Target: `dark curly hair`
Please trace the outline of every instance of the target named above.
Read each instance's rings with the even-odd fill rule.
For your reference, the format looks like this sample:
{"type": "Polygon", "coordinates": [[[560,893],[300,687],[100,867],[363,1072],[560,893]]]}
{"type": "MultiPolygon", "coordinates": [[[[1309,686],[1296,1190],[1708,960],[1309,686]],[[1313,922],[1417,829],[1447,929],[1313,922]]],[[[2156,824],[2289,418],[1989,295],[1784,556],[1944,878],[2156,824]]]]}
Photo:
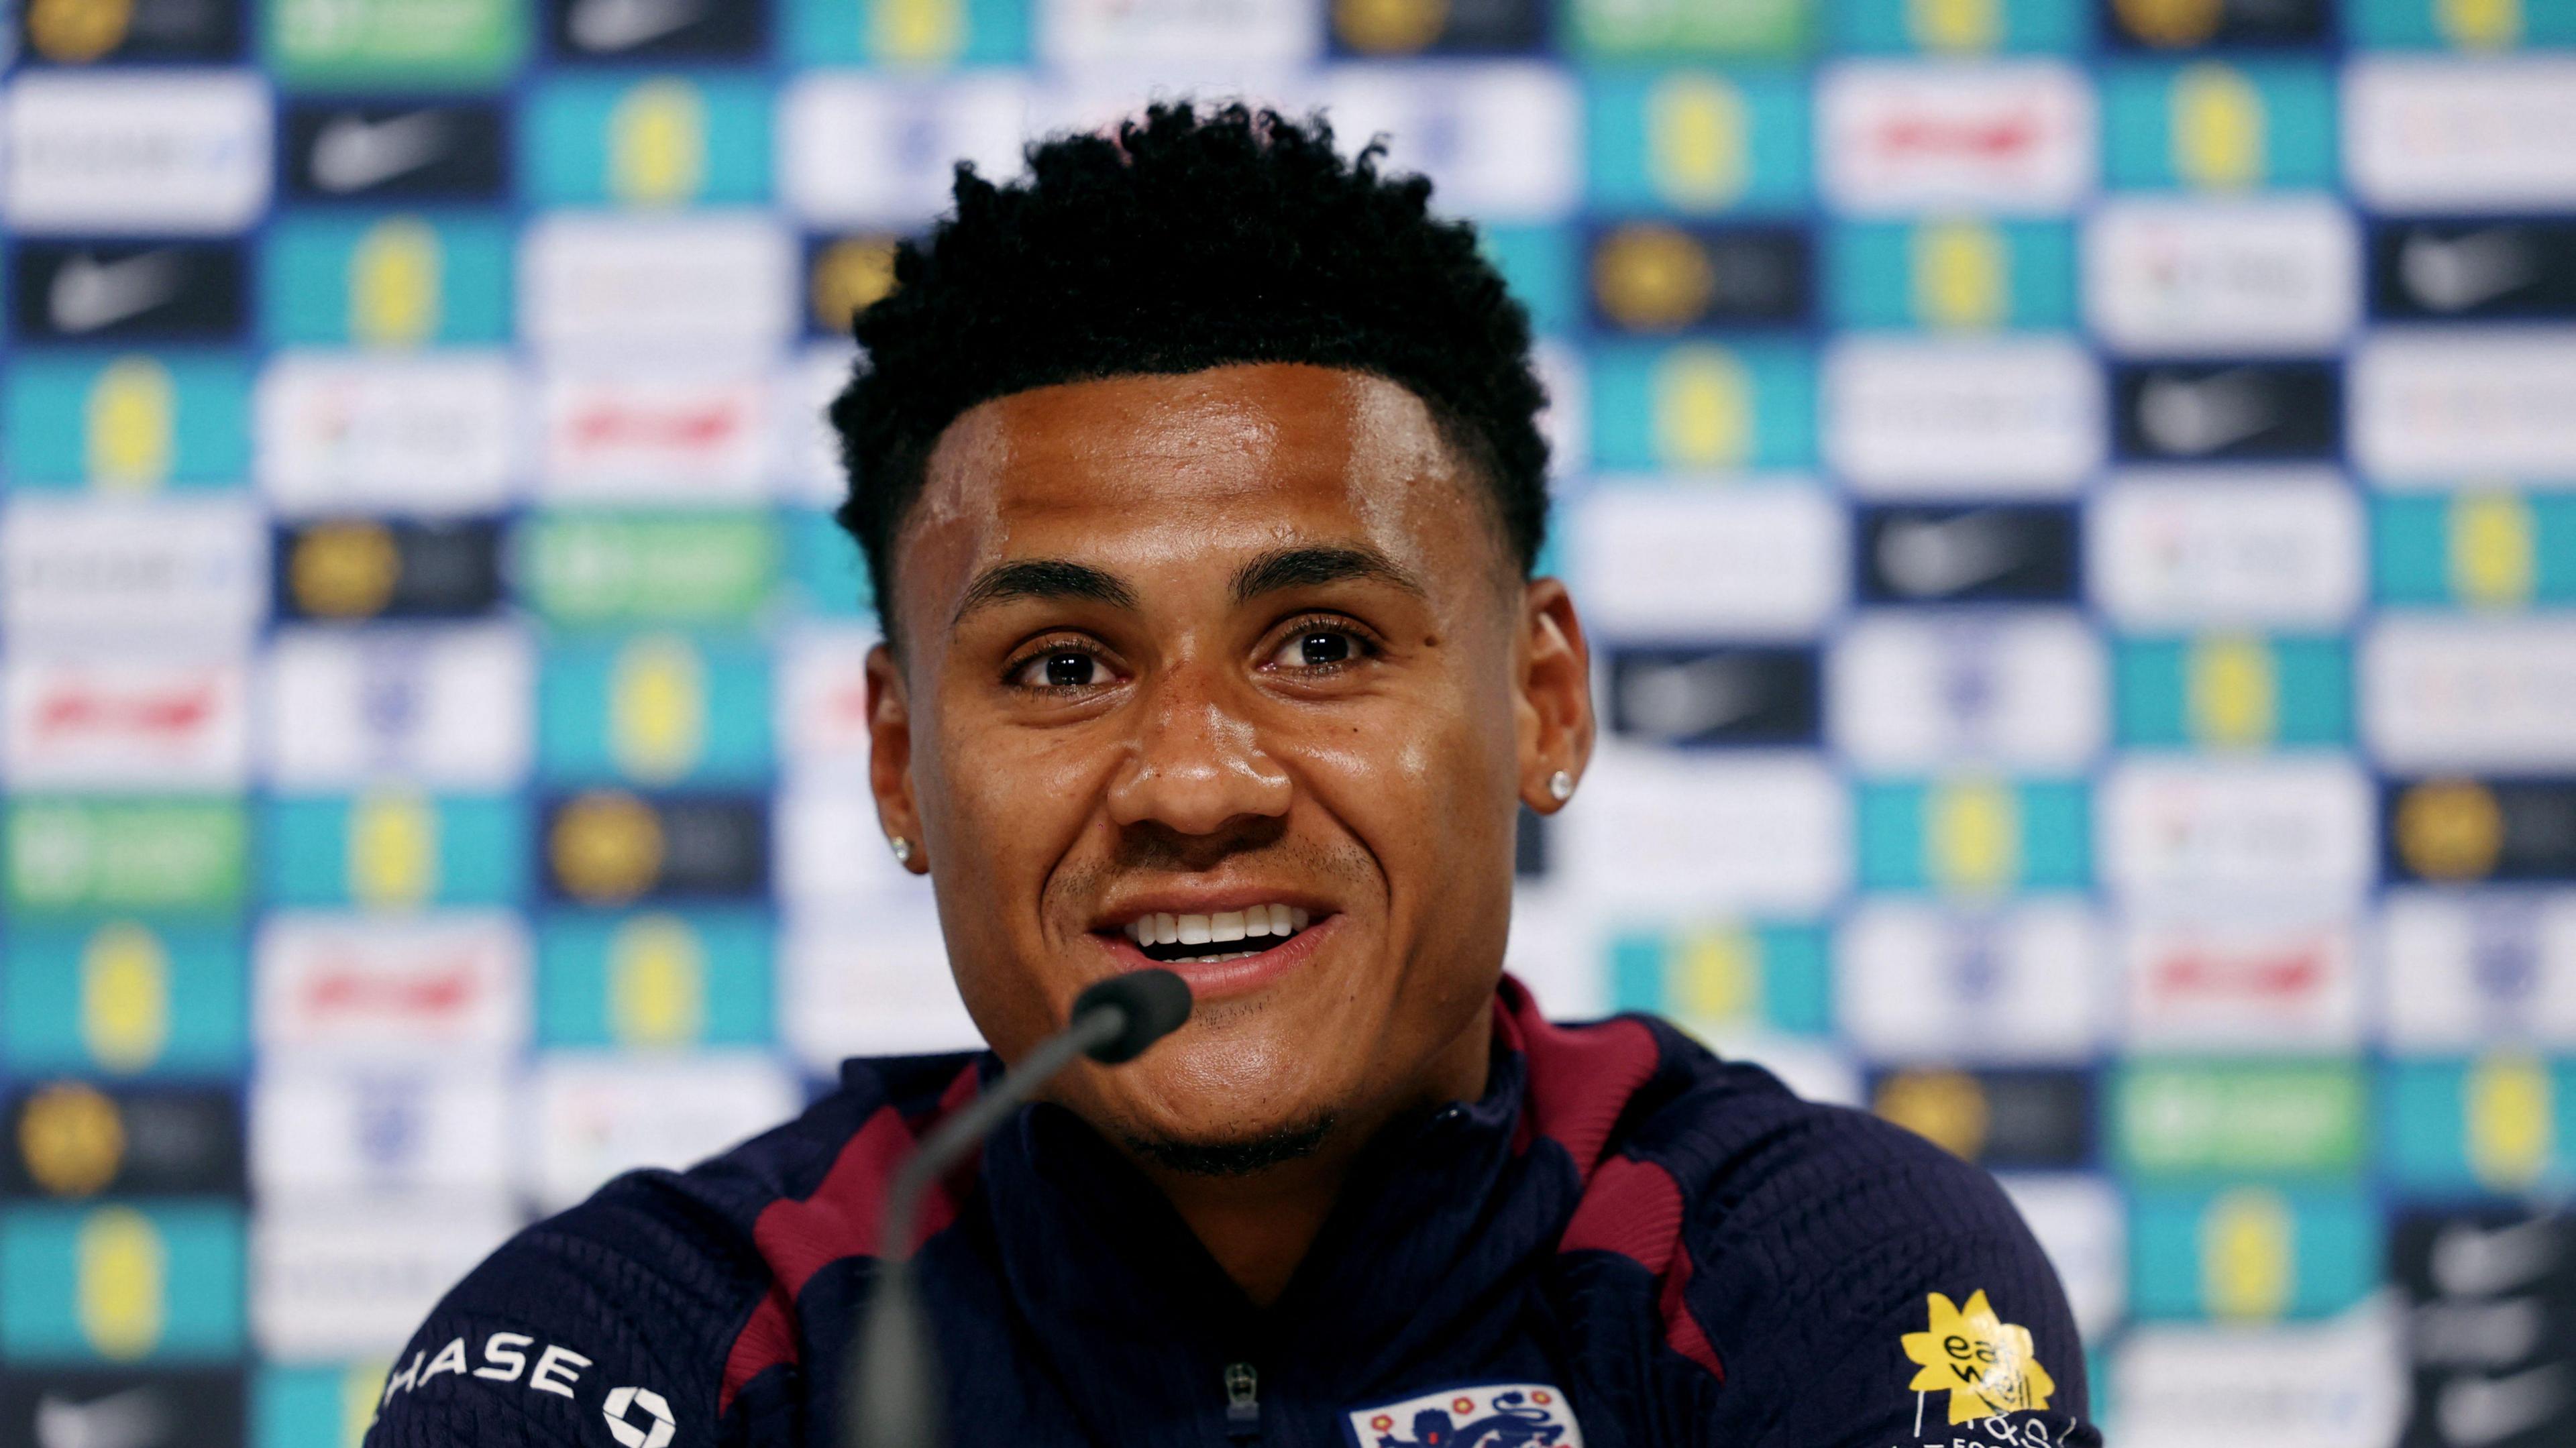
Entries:
{"type": "Polygon", "coordinates": [[[1343,160],[1321,115],[1301,123],[1236,104],[1205,112],[1188,103],[1154,105],[1111,135],[1059,135],[1027,149],[1028,179],[996,187],[963,162],[955,169],[955,214],[895,253],[893,289],[853,319],[863,358],[831,409],[851,487],[836,516],[865,552],[880,620],[893,639],[891,544],[920,492],[935,439],[963,412],[988,399],[1063,382],[1261,362],[1306,363],[1379,374],[1420,396],[1448,441],[1490,483],[1503,535],[1524,577],[1534,564],[1545,530],[1547,447],[1535,424],[1546,397],[1532,370],[1528,316],[1478,250],[1472,225],[1430,216],[1428,179],[1379,175],[1380,144],[1343,160]]]}

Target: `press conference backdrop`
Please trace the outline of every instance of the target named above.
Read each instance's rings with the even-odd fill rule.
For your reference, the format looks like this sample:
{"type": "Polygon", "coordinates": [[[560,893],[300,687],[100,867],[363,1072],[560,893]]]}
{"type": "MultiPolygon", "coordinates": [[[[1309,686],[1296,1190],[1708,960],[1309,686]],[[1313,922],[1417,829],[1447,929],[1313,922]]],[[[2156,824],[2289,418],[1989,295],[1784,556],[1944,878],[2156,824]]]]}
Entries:
{"type": "Polygon", "coordinates": [[[2056,1258],[2089,1338],[2100,1411],[2123,1444],[2565,1444],[2576,1434],[2576,1234],[2548,1213],[2576,1176],[2576,45],[2572,0],[453,0],[20,0],[6,85],[0,493],[0,1446],[324,1448],[364,1430],[389,1356],[437,1293],[512,1229],[634,1163],[683,1164],[793,1112],[847,1054],[969,1045],[923,888],[889,864],[865,792],[861,661],[873,634],[817,408],[848,367],[847,313],[889,284],[889,241],[937,212],[954,156],[1009,174],[1024,134],[1108,120],[1158,88],[1246,91],[1377,133],[1482,232],[1541,333],[1559,467],[1552,558],[1587,610],[1608,733],[1571,811],[1526,834],[1512,959],[1556,1013],[1656,1009],[1822,1096],[1867,1104],[2002,1174],[2056,1258]]]}

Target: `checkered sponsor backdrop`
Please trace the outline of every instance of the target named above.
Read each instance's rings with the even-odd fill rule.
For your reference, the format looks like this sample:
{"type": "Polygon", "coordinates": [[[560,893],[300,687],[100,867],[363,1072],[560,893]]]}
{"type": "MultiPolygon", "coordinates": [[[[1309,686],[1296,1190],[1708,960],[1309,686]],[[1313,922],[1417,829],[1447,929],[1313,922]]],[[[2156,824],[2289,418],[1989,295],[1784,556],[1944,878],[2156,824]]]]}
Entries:
{"type": "Polygon", "coordinates": [[[2576,0],[121,0],[17,0],[1,114],[0,372],[0,1446],[325,1448],[364,1430],[388,1356],[439,1291],[512,1229],[636,1163],[683,1164],[793,1112],[843,1055],[968,1044],[923,887],[888,862],[864,787],[861,662],[872,635],[817,408],[847,367],[846,315],[887,286],[890,241],[937,211],[952,157],[1012,172],[1020,139],[1188,87],[1325,107],[1473,218],[1539,326],[1560,467],[1552,559],[1588,610],[1607,736],[1572,810],[1525,837],[1513,960],[1556,1014],[1655,1009],[1819,1096],[1865,1104],[1998,1171],[2058,1260],[2116,1441],[2133,1445],[2566,1444],[2576,1432],[2576,1234],[2552,1210],[2576,1174],[2576,0]]]}

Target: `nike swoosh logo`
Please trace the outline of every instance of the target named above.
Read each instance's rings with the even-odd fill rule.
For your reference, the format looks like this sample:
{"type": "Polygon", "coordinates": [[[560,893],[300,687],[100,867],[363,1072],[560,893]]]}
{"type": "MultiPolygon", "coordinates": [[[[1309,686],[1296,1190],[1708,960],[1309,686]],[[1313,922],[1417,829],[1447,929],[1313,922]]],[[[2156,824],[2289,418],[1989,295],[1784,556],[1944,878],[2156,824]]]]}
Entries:
{"type": "Polygon", "coordinates": [[[2503,1379],[2456,1379],[2444,1385],[2437,1400],[2435,1415],[2447,1442],[2460,1448],[2475,1448],[2526,1432],[2555,1415],[2570,1397],[2564,1364],[2546,1364],[2503,1379]]]}
{"type": "Polygon", "coordinates": [[[2401,281],[2427,309],[2453,313],[2473,308],[2528,284],[2539,276],[2538,260],[2523,236],[2509,228],[2494,228],[2445,241],[2419,232],[2406,237],[2397,262],[2401,281]]]}
{"type": "Polygon", "coordinates": [[[2447,1296],[2485,1296],[2525,1285],[2557,1267],[2562,1251],[2559,1226],[2549,1220],[2535,1220],[2489,1229],[2458,1222],[2444,1227],[2431,1245],[2429,1264],[2434,1284],[2447,1296]]]}
{"type": "Polygon", "coordinates": [[[145,1385],[86,1403],[70,1402],[48,1391],[37,1402],[34,1437],[39,1448],[148,1448],[166,1439],[170,1427],[159,1390],[145,1385]]]}
{"type": "Polygon", "coordinates": [[[1985,514],[1970,514],[1943,521],[1891,520],[1881,533],[1875,550],[1882,574],[1898,591],[1914,597],[1939,597],[1961,592],[2004,575],[2025,561],[2026,552],[2007,523],[1985,514]]]}
{"type": "Polygon", "coordinates": [[[567,34],[576,45],[593,52],[615,52],[635,48],[687,27],[705,15],[708,0],[576,0],[567,19],[567,34]]]}
{"type": "Polygon", "coordinates": [[[346,194],[366,190],[437,161],[448,149],[448,119],[436,110],[424,110],[371,123],[354,113],[335,116],[318,132],[311,154],[311,175],[317,187],[329,193],[346,194]]]}
{"type": "Polygon", "coordinates": [[[2280,421],[2267,389],[2253,373],[2239,369],[2189,381],[2161,374],[2151,376],[2141,389],[2138,402],[2139,427],[2160,450],[2171,454],[2196,455],[2211,453],[2260,434],[2280,421]]]}
{"type": "Polygon", "coordinates": [[[180,251],[164,248],[140,253],[111,263],[103,263],[87,252],[70,256],[53,277],[47,298],[54,329],[67,335],[98,331],[159,307],[179,295],[185,280],[186,264],[180,251]]]}
{"type": "Polygon", "coordinates": [[[1645,733],[1662,738],[1686,738],[1704,734],[1744,720],[1759,710],[1764,698],[1749,666],[1725,659],[1702,659],[1636,668],[1622,681],[1620,691],[1621,710],[1645,733]]]}

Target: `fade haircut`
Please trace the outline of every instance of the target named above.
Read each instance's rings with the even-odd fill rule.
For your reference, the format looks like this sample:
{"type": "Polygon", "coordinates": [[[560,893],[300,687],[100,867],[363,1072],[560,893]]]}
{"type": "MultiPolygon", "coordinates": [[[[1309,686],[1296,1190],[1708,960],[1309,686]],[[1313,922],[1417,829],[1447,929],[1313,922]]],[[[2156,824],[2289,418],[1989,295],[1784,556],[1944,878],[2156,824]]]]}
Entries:
{"type": "Polygon", "coordinates": [[[1155,105],[1109,134],[1057,135],[1027,149],[1028,177],[997,187],[964,162],[955,168],[954,214],[895,252],[893,289],[853,318],[862,360],[829,410],[851,486],[836,516],[862,547],[885,636],[895,640],[893,543],[924,485],[927,460],[940,435],[960,414],[985,401],[1038,387],[1126,375],[1186,373],[1233,363],[1303,363],[1376,374],[1418,395],[1449,444],[1489,487],[1502,537],[1523,578],[1532,570],[1545,532],[1547,447],[1535,420],[1546,399],[1532,369],[1528,316],[1481,253],[1471,224],[1431,216],[1428,179],[1379,175],[1380,144],[1343,159],[1322,116],[1299,122],[1237,104],[1206,111],[1188,102],[1155,105]]]}

